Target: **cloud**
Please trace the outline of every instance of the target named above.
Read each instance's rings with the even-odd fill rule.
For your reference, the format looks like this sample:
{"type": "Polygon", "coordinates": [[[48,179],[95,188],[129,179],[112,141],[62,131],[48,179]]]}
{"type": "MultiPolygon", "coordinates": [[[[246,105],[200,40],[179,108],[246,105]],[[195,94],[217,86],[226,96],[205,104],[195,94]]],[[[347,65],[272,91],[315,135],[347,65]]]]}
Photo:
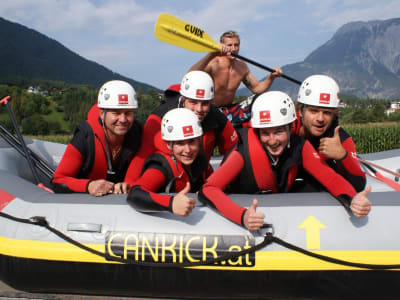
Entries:
{"type": "Polygon", "coordinates": [[[336,30],[341,26],[347,23],[357,21],[362,21],[381,20],[393,18],[398,18],[400,15],[400,6],[398,0],[383,0],[379,1],[367,0],[345,0],[347,1],[329,0],[322,1],[314,0],[306,0],[306,4],[313,9],[312,15],[316,18],[322,30],[336,30]]]}
{"type": "Polygon", "coordinates": [[[47,33],[63,31],[75,32],[79,31],[90,32],[98,32],[106,35],[121,36],[128,36],[139,35],[151,29],[154,25],[154,21],[159,14],[156,10],[146,8],[131,0],[119,0],[102,2],[98,2],[87,0],[61,0],[57,1],[49,0],[15,0],[2,3],[0,10],[0,15],[7,16],[10,20],[31,25],[34,29],[47,33]]]}

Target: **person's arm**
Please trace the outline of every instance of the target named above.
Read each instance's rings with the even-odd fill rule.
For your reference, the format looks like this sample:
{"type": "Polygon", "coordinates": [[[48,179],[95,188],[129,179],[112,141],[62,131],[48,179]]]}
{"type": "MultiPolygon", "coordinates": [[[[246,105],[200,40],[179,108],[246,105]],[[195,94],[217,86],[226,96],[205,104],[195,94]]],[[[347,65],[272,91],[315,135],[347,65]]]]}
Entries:
{"type": "Polygon", "coordinates": [[[366,179],[365,175],[360,166],[356,154],[356,149],[353,141],[351,137],[339,126],[335,128],[334,136],[329,138],[325,138],[321,139],[320,144],[318,151],[325,156],[330,159],[334,159],[336,163],[338,172],[340,174],[348,181],[349,181],[356,190],[358,192],[362,191],[365,187],[366,183],[366,179]],[[343,137],[341,140],[341,136],[343,137]]]}
{"type": "Polygon", "coordinates": [[[219,151],[221,154],[225,154],[237,143],[238,139],[238,135],[231,122],[227,120],[225,116],[222,116],[226,119],[224,123],[222,123],[223,129],[217,137],[217,143],[219,151]]]}
{"type": "Polygon", "coordinates": [[[190,192],[190,183],[188,182],[183,190],[179,191],[175,196],[165,195],[157,193],[159,189],[165,186],[166,182],[164,173],[158,168],[149,167],[136,183],[131,192],[129,197],[129,201],[141,202],[141,206],[151,206],[152,202],[156,203],[161,207],[172,212],[177,215],[186,216],[191,213],[195,206],[195,200],[186,196],[186,194],[190,192]]]}
{"type": "Polygon", "coordinates": [[[238,205],[229,198],[223,191],[229,183],[230,183],[238,176],[244,165],[244,161],[241,155],[237,151],[233,151],[222,165],[208,178],[206,183],[203,186],[200,191],[201,196],[208,202],[209,202],[224,216],[230,220],[240,225],[244,225],[243,221],[243,217],[246,211],[245,208],[238,205]]]}
{"type": "Polygon", "coordinates": [[[151,114],[146,121],[143,130],[140,148],[132,160],[128,168],[124,181],[125,182],[132,186],[136,180],[140,177],[144,163],[147,157],[148,157],[157,150],[154,144],[154,138],[157,132],[159,132],[161,127],[161,121],[160,117],[154,114],[151,114]]]}
{"type": "Polygon", "coordinates": [[[80,152],[70,143],[69,143],[61,160],[56,170],[53,175],[52,184],[53,182],[53,187],[56,193],[81,192],[83,193],[88,192],[89,179],[78,179],[77,177],[82,167],[84,160],[84,158],[80,152]]]}
{"type": "Polygon", "coordinates": [[[257,94],[265,92],[269,89],[275,79],[276,78],[282,76],[283,72],[282,71],[279,67],[274,67],[274,72],[270,73],[267,77],[267,78],[262,81],[258,81],[250,71],[249,69],[242,81],[243,83],[252,93],[257,94]]]}
{"type": "Polygon", "coordinates": [[[191,67],[188,71],[188,72],[193,71],[204,71],[210,74],[211,72],[211,63],[213,59],[219,55],[219,53],[217,52],[210,52],[196,63],[193,65],[191,67]]]}
{"type": "Polygon", "coordinates": [[[321,160],[316,151],[307,140],[304,144],[302,152],[302,157],[304,169],[320,182],[326,189],[346,207],[351,209],[356,217],[365,217],[369,212],[371,208],[371,203],[365,196],[371,191],[370,187],[357,194],[353,186],[340,175],[330,168],[326,163],[321,160]]]}

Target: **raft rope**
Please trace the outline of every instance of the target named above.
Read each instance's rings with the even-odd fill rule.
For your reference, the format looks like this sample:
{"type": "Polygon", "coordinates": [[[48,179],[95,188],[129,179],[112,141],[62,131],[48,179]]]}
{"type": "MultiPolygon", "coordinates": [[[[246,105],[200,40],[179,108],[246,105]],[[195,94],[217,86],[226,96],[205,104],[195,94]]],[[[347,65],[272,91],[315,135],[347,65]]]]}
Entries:
{"type": "MultiPolygon", "coordinates": [[[[72,244],[86,251],[110,261],[114,261],[127,264],[133,264],[142,266],[159,267],[190,267],[210,265],[220,262],[234,259],[244,255],[252,253],[270,244],[274,243],[291,250],[299,252],[305,255],[331,263],[358,268],[376,270],[381,270],[400,269],[400,264],[386,264],[382,265],[378,264],[368,264],[351,262],[315,253],[304,249],[289,243],[273,235],[273,232],[267,232],[264,237],[263,241],[247,249],[227,254],[218,258],[209,258],[209,259],[197,262],[173,263],[161,263],[137,261],[116,257],[106,256],[106,254],[86,246],[83,244],[73,239],[51,226],[49,224],[45,217],[40,216],[36,216],[29,219],[18,218],[0,211],[0,216],[17,222],[39,226],[46,228],[51,232],[67,242],[72,244]]],[[[264,228],[273,228],[273,224],[264,224],[264,228]]]]}

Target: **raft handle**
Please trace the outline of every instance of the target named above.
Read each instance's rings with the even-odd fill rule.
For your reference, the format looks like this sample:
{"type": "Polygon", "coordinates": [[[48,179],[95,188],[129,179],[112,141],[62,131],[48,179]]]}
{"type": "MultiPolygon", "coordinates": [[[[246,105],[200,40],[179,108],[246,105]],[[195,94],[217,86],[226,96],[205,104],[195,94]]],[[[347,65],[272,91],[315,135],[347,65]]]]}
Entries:
{"type": "Polygon", "coordinates": [[[67,227],[67,231],[87,232],[90,232],[101,233],[102,225],[103,224],[84,223],[68,223],[67,227]]]}

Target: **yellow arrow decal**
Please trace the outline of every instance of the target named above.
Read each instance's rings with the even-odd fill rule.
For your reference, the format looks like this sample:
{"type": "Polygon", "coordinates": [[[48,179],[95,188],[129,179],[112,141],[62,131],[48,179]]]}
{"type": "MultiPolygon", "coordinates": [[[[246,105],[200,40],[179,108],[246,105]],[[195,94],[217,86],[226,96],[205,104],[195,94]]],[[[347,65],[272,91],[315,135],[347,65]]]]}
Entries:
{"type": "Polygon", "coordinates": [[[306,233],[306,247],[309,249],[320,249],[320,229],[324,229],[327,227],[319,221],[319,220],[312,216],[308,216],[298,227],[298,228],[303,229],[305,229],[306,233]]]}

